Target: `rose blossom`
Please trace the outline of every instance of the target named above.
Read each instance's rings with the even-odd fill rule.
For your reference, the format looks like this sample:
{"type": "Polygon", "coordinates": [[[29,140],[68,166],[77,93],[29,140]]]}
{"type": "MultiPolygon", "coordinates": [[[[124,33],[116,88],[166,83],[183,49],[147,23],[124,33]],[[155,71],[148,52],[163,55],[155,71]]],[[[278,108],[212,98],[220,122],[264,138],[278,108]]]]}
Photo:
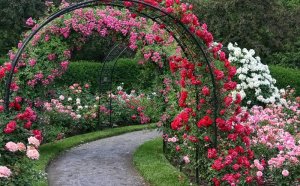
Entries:
{"type": "Polygon", "coordinates": [[[18,144],[17,142],[18,150],[21,151],[26,151],[26,147],[23,143],[19,142],[18,144]]]}
{"type": "Polygon", "coordinates": [[[11,173],[11,170],[5,166],[0,166],[0,178],[5,177],[3,178],[7,178],[10,177],[11,173]]]}
{"type": "Polygon", "coordinates": [[[36,147],[38,147],[40,145],[40,141],[36,138],[32,136],[28,138],[29,145],[30,144],[31,144],[35,146],[36,147]]]}
{"type": "Polygon", "coordinates": [[[16,152],[18,149],[18,145],[16,143],[12,142],[7,142],[9,143],[6,143],[5,147],[7,147],[5,148],[11,152],[16,152]]]}
{"type": "Polygon", "coordinates": [[[27,148],[27,150],[26,154],[28,158],[33,159],[37,159],[35,160],[39,159],[39,153],[34,147],[30,146],[27,148]]]}
{"type": "Polygon", "coordinates": [[[282,171],[282,175],[285,176],[285,177],[289,175],[289,171],[285,169],[282,171]]]}
{"type": "Polygon", "coordinates": [[[190,163],[190,160],[188,156],[184,156],[183,159],[186,164],[190,163]]]}
{"type": "Polygon", "coordinates": [[[263,173],[261,171],[257,171],[256,175],[259,177],[262,177],[263,173]]]}

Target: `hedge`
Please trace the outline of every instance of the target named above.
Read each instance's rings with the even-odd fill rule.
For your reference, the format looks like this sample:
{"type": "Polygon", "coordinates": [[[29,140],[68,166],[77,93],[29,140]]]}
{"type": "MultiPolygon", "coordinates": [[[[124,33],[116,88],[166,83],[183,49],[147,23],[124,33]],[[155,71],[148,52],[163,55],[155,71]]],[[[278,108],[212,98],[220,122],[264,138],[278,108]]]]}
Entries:
{"type": "Polygon", "coordinates": [[[277,81],[276,85],[277,85],[278,88],[285,88],[289,85],[294,88],[296,89],[296,94],[299,95],[300,95],[300,71],[299,69],[295,69],[278,66],[273,65],[269,65],[270,70],[271,74],[277,81]]]}
{"type": "MultiPolygon", "coordinates": [[[[75,61],[70,63],[70,66],[68,70],[61,79],[57,80],[57,85],[60,86],[66,85],[70,85],[74,83],[83,83],[90,82],[95,92],[97,89],[99,80],[99,76],[101,68],[103,64],[99,62],[91,61],[75,61]]],[[[119,60],[115,68],[114,75],[113,79],[114,85],[118,85],[123,82],[128,89],[142,87],[140,88],[151,87],[153,84],[153,82],[149,82],[153,79],[149,74],[146,75],[150,77],[144,77],[141,68],[137,63],[135,59],[119,59],[119,60]]],[[[300,69],[295,69],[284,67],[277,65],[269,65],[270,70],[272,75],[277,81],[276,85],[280,88],[285,88],[289,85],[295,88],[297,95],[300,95],[300,69]]],[[[8,59],[4,57],[0,57],[0,64],[3,64],[8,59]]]]}
{"type": "MultiPolygon", "coordinates": [[[[71,62],[68,70],[61,79],[57,80],[57,85],[70,85],[74,83],[84,83],[88,82],[92,85],[93,91],[97,90],[99,83],[99,78],[101,70],[103,63],[98,62],[84,61],[77,61],[75,62],[71,62]]],[[[137,63],[134,59],[119,59],[115,67],[113,74],[113,84],[116,86],[124,82],[124,87],[131,88],[136,87],[138,82],[137,79],[141,74],[141,72],[137,63]]],[[[113,63],[110,63],[106,65],[110,71],[113,63]]]]}

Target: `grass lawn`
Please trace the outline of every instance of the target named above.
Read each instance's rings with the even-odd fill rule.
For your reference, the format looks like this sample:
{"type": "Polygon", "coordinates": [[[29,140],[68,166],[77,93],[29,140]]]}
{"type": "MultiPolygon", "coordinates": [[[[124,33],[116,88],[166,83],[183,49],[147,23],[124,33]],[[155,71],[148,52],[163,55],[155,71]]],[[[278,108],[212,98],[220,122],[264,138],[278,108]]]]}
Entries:
{"type": "MultiPolygon", "coordinates": [[[[157,126],[155,124],[151,124],[149,125],[138,125],[108,129],[80,135],[75,136],[71,137],[58,141],[42,145],[39,150],[40,150],[40,158],[36,163],[34,168],[43,172],[45,172],[45,170],[48,164],[56,157],[61,153],[66,150],[78,145],[99,139],[100,139],[117,135],[129,132],[152,128],[154,128],[157,126]]],[[[48,185],[47,180],[40,180],[39,182],[34,184],[34,185],[39,186],[44,186],[48,185]]]]}
{"type": "Polygon", "coordinates": [[[163,154],[163,147],[161,138],[157,138],[157,139],[147,142],[140,146],[136,151],[133,158],[135,166],[136,166],[140,173],[148,183],[152,186],[185,186],[190,185],[188,180],[186,176],[170,164],[163,154]]]}

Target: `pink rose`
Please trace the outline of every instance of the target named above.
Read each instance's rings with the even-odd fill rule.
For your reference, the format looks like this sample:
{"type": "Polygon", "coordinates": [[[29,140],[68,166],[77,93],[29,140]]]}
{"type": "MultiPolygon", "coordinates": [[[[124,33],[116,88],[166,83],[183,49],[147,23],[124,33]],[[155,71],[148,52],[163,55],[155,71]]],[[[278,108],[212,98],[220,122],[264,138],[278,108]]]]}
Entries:
{"type": "Polygon", "coordinates": [[[259,171],[256,173],[257,177],[262,177],[263,173],[260,171],[259,171]]]}
{"type": "Polygon", "coordinates": [[[2,177],[6,178],[10,177],[11,173],[11,170],[5,166],[0,166],[0,179],[2,177]]]}
{"type": "Polygon", "coordinates": [[[6,143],[5,147],[7,147],[5,148],[11,152],[15,152],[18,151],[18,145],[16,143],[12,142],[7,142],[9,143],[6,143]]]}
{"type": "Polygon", "coordinates": [[[285,176],[285,177],[289,175],[289,171],[285,169],[282,171],[282,175],[285,176]]]}
{"type": "Polygon", "coordinates": [[[27,150],[26,154],[28,158],[33,159],[37,159],[35,160],[39,159],[39,152],[33,147],[28,147],[27,150]]]}
{"type": "Polygon", "coordinates": [[[27,19],[26,24],[26,25],[30,26],[34,26],[35,25],[35,21],[31,18],[33,17],[31,17],[27,19]]]}
{"type": "Polygon", "coordinates": [[[40,143],[40,141],[36,138],[32,136],[33,137],[29,137],[28,140],[29,144],[31,144],[35,146],[35,147],[39,147],[40,143]]]}
{"type": "Polygon", "coordinates": [[[18,144],[17,142],[18,150],[21,151],[26,151],[26,147],[23,143],[19,142],[18,144]]]}
{"type": "Polygon", "coordinates": [[[188,156],[184,156],[183,159],[186,164],[190,163],[190,160],[188,156]]]}
{"type": "Polygon", "coordinates": [[[60,100],[64,100],[66,98],[62,95],[60,95],[59,98],[60,100]]]}

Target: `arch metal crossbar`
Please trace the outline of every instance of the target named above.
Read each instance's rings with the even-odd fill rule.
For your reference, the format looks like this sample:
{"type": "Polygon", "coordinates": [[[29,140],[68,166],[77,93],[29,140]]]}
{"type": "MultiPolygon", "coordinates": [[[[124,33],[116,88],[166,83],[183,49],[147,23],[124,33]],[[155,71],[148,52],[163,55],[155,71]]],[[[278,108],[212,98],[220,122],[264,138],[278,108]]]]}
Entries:
{"type": "MultiPolygon", "coordinates": [[[[36,34],[43,28],[48,24],[57,18],[65,14],[73,11],[77,9],[90,7],[101,6],[108,6],[129,9],[133,13],[135,13],[140,16],[150,19],[159,24],[165,25],[165,30],[169,32],[174,38],[182,49],[185,55],[190,61],[197,62],[205,62],[208,68],[212,85],[213,90],[212,99],[212,103],[214,106],[213,114],[214,112],[214,145],[217,146],[217,132],[216,119],[218,114],[219,107],[219,103],[217,95],[216,84],[215,78],[213,72],[213,70],[206,53],[202,48],[203,44],[182,22],[172,15],[168,13],[163,9],[152,5],[148,3],[141,0],[89,0],[71,5],[70,6],[60,10],[50,16],[39,25],[36,29],[31,32],[28,37],[24,40],[22,45],[17,52],[15,57],[12,62],[12,67],[10,72],[6,80],[5,97],[4,96],[5,108],[6,112],[9,113],[9,109],[10,97],[11,94],[10,89],[13,77],[14,71],[17,65],[21,55],[29,43],[36,34]],[[144,7],[144,11],[139,11],[138,6],[127,7],[124,5],[124,1],[133,3],[135,5],[141,5],[144,7]]],[[[198,93],[195,98],[198,99],[198,93]]]]}

